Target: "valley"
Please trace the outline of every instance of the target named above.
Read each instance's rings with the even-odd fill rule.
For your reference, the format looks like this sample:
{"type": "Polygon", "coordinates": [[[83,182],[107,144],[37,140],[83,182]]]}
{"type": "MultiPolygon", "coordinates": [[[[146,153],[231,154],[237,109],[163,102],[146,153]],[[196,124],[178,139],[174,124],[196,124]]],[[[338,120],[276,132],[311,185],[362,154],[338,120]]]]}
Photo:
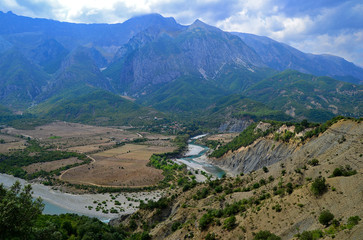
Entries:
{"type": "MultiPolygon", "coordinates": [[[[87,158],[91,160],[83,165],[83,161],[74,157],[54,161],[51,159],[45,162],[41,162],[23,166],[22,168],[29,175],[44,174],[52,178],[52,182],[58,185],[57,180],[64,183],[93,185],[103,187],[142,187],[153,186],[163,179],[162,171],[147,166],[151,155],[172,152],[177,149],[176,145],[172,142],[175,136],[169,136],[153,133],[141,132],[125,127],[121,128],[101,127],[65,122],[55,122],[50,124],[39,126],[32,130],[25,130],[10,128],[2,128],[0,138],[5,141],[1,145],[4,154],[13,152],[17,150],[24,149],[30,144],[25,139],[36,141],[41,146],[45,147],[50,151],[59,151],[72,152],[80,154],[87,154],[87,158]]],[[[29,153],[35,155],[40,153],[29,153]]]]}
{"type": "Polygon", "coordinates": [[[317,240],[346,239],[361,240],[363,235],[363,132],[362,121],[363,99],[363,68],[338,56],[306,53],[286,44],[264,36],[226,31],[197,19],[186,25],[159,14],[149,14],[133,17],[121,23],[73,23],[22,16],[0,10],[0,239],[37,239],[64,240],[105,239],[109,240],[192,239],[218,240],[227,239],[256,240],[317,240]]]}

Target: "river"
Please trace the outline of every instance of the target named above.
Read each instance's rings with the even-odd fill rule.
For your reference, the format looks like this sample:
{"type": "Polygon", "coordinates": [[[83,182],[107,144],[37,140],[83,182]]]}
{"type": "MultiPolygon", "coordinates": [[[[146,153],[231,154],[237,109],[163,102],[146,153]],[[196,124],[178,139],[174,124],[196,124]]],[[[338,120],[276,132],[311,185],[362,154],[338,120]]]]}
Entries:
{"type": "MultiPolygon", "coordinates": [[[[101,202],[106,201],[110,203],[112,202],[110,194],[83,194],[81,195],[65,193],[51,188],[51,187],[36,183],[31,183],[34,198],[41,197],[45,206],[43,213],[46,214],[51,214],[74,213],[91,217],[96,217],[105,222],[122,214],[128,214],[136,211],[139,203],[133,200],[138,199],[143,200],[147,202],[150,198],[155,201],[163,195],[162,191],[143,192],[135,193],[123,193],[117,194],[116,199],[112,199],[120,201],[123,211],[119,214],[106,214],[95,210],[95,205],[94,201],[101,202]],[[88,210],[88,206],[93,206],[92,210],[88,210]]],[[[194,173],[199,180],[202,181],[206,179],[200,172],[203,171],[214,177],[222,177],[225,173],[222,169],[207,162],[206,152],[210,149],[208,147],[201,145],[195,144],[195,141],[206,135],[199,135],[189,140],[188,149],[183,158],[176,159],[176,161],[187,165],[189,169],[198,170],[198,174],[194,173]]],[[[15,181],[19,181],[22,185],[29,184],[29,183],[22,179],[6,174],[0,174],[0,181],[4,186],[8,188],[13,185],[15,181]]]]}
{"type": "MultiPolygon", "coordinates": [[[[206,134],[200,135],[194,137],[189,140],[187,153],[186,151],[183,158],[175,159],[176,162],[185,164],[190,169],[201,171],[203,171],[210,175],[214,177],[220,178],[227,173],[223,170],[217,166],[213,165],[208,162],[208,156],[207,158],[206,153],[209,149],[208,147],[203,145],[199,145],[195,143],[196,140],[205,136],[207,135],[206,134]]],[[[200,174],[197,174],[197,178],[198,176],[200,174]]]]}
{"type": "MultiPolygon", "coordinates": [[[[91,217],[95,217],[105,222],[106,222],[123,214],[129,214],[137,211],[139,203],[135,200],[139,199],[147,202],[149,199],[158,200],[162,195],[162,191],[158,190],[149,192],[125,193],[114,193],[112,199],[111,194],[71,194],[52,189],[51,187],[36,183],[31,183],[33,194],[31,195],[35,198],[41,197],[45,207],[43,213],[46,214],[51,214],[74,213],[91,217]],[[103,213],[100,211],[96,211],[96,207],[98,203],[107,202],[108,209],[114,205],[115,200],[119,201],[122,205],[116,206],[123,209],[119,214],[103,213]],[[92,209],[89,209],[88,206],[92,206],[92,209]]],[[[7,188],[13,185],[18,180],[22,185],[29,184],[29,183],[22,179],[6,174],[0,174],[0,182],[7,188]]]]}

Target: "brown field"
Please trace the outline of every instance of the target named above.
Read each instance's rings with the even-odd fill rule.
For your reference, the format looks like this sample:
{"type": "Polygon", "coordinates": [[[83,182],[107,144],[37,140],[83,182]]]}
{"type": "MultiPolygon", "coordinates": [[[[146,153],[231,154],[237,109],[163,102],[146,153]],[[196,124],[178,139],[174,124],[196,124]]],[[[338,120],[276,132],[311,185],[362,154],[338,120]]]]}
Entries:
{"type": "Polygon", "coordinates": [[[20,138],[7,135],[3,134],[0,134],[0,139],[2,139],[6,142],[2,144],[0,144],[0,153],[7,153],[13,150],[20,149],[24,149],[26,141],[20,138]]]}
{"type": "Polygon", "coordinates": [[[240,134],[238,133],[226,133],[222,134],[218,134],[212,135],[206,137],[207,140],[215,140],[220,141],[226,143],[227,143],[233,140],[233,138],[234,138],[240,134]]]}
{"type": "Polygon", "coordinates": [[[70,151],[82,153],[88,153],[96,151],[98,151],[104,147],[106,147],[106,148],[114,145],[114,143],[113,142],[110,142],[106,143],[94,144],[81,146],[71,147],[67,148],[67,151],[70,151]]]}
{"type": "Polygon", "coordinates": [[[61,179],[72,183],[96,185],[101,186],[125,186],[132,187],[149,186],[154,184],[163,179],[162,171],[146,166],[149,161],[150,156],[154,153],[160,153],[172,151],[176,148],[172,147],[163,147],[144,144],[126,144],[126,145],[95,154],[91,156],[95,161],[92,163],[87,165],[83,165],[76,168],[70,169],[61,175],[61,179]]]}
{"type": "MultiPolygon", "coordinates": [[[[175,148],[171,140],[175,137],[145,132],[137,132],[126,127],[102,127],[57,121],[53,123],[37,127],[32,130],[22,130],[11,128],[5,128],[0,131],[0,134],[9,138],[8,140],[4,138],[6,144],[0,144],[0,151],[8,151],[9,147],[14,148],[17,146],[21,147],[25,143],[25,140],[16,136],[21,136],[33,138],[38,140],[43,144],[47,145],[51,144],[55,146],[55,149],[67,151],[73,151],[88,154],[94,161],[87,165],[82,165],[68,170],[62,173],[60,179],[73,183],[79,183],[95,185],[116,186],[145,186],[152,185],[163,179],[162,171],[146,166],[149,161],[150,156],[154,153],[172,152],[175,148]],[[129,142],[139,138],[147,138],[148,142],[142,142],[138,144],[127,144],[121,147],[113,148],[118,142],[129,142]],[[89,155],[98,151],[100,153],[89,155]],[[15,142],[11,143],[10,138],[15,142]]],[[[24,169],[30,173],[41,170],[50,171],[66,165],[75,163],[75,160],[61,160],[45,163],[39,163],[28,166],[24,169]]]]}
{"type": "Polygon", "coordinates": [[[58,160],[50,162],[35,163],[25,167],[22,168],[30,174],[43,170],[48,172],[65,166],[77,163],[81,163],[82,161],[76,158],[71,158],[67,159],[58,160]]]}
{"type": "MultiPolygon", "coordinates": [[[[13,136],[21,135],[37,139],[44,143],[55,145],[58,149],[68,150],[66,149],[81,146],[90,146],[90,151],[94,151],[95,147],[91,145],[103,145],[108,144],[113,145],[117,141],[121,142],[135,139],[140,137],[135,133],[131,132],[121,128],[102,127],[63,122],[58,121],[47,125],[37,127],[33,130],[22,130],[11,128],[5,128],[0,131],[13,136]]],[[[81,151],[87,153],[88,149],[87,147],[81,151]]]]}

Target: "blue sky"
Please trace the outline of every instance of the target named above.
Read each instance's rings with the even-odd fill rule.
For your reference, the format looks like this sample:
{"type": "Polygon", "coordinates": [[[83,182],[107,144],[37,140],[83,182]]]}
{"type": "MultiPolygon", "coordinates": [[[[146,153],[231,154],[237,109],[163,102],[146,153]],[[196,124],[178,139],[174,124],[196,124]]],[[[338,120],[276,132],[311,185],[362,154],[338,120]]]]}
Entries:
{"type": "Polygon", "coordinates": [[[54,19],[62,21],[89,23],[111,23],[122,22],[133,16],[151,13],[159,13],[166,17],[173,17],[180,23],[186,25],[191,24],[195,19],[199,19],[211,25],[216,26],[226,31],[234,31],[250,33],[266,36],[288,44],[302,51],[319,54],[326,53],[340,56],[363,67],[363,0],[245,0],[197,0],[191,1],[171,0],[60,0],[0,0],[0,10],[5,12],[12,11],[16,14],[28,16],[54,19]]]}

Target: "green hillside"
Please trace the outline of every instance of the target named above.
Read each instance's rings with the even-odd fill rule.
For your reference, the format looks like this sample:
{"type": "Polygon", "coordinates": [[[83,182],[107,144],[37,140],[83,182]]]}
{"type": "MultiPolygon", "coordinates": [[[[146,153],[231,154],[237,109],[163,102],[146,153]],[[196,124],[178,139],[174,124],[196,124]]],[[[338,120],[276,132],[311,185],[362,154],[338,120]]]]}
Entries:
{"type": "Polygon", "coordinates": [[[213,105],[207,109],[204,116],[211,118],[212,116],[215,121],[225,119],[229,117],[240,118],[249,118],[255,120],[267,119],[285,121],[293,119],[280,110],[274,110],[264,104],[250,99],[238,94],[234,94],[221,98],[213,105]]]}
{"type": "Polygon", "coordinates": [[[304,118],[314,121],[322,122],[330,118],[335,115],[341,115],[357,117],[361,116],[363,107],[363,94],[362,92],[363,86],[343,82],[327,77],[317,77],[312,75],[306,74],[291,70],[287,70],[270,78],[264,80],[256,84],[243,92],[244,95],[252,99],[263,103],[275,110],[281,110],[293,117],[304,118]]]}
{"type": "Polygon", "coordinates": [[[37,95],[41,92],[41,88],[47,84],[48,75],[41,71],[37,66],[33,64],[28,60],[21,54],[14,50],[12,50],[0,56],[0,103],[9,107],[13,109],[20,109],[22,110],[31,105],[37,95]]]}
{"type": "Polygon", "coordinates": [[[227,92],[216,87],[201,78],[192,76],[185,76],[157,88],[150,94],[141,97],[140,102],[144,104],[152,106],[158,110],[172,112],[177,114],[196,113],[206,108],[219,98],[228,94],[227,92]]]}
{"type": "Polygon", "coordinates": [[[226,90],[238,93],[252,86],[260,81],[272,76],[278,73],[278,72],[272,69],[268,68],[247,68],[239,67],[232,65],[225,65],[218,73],[214,78],[215,85],[226,90]]]}
{"type": "Polygon", "coordinates": [[[46,119],[67,121],[101,125],[115,125],[130,124],[132,125],[149,124],[154,121],[154,117],[164,117],[161,113],[151,109],[139,106],[139,105],[112,93],[102,90],[84,86],[82,86],[72,91],[67,91],[61,94],[56,95],[44,102],[29,110],[30,113],[42,117],[46,119]]]}

